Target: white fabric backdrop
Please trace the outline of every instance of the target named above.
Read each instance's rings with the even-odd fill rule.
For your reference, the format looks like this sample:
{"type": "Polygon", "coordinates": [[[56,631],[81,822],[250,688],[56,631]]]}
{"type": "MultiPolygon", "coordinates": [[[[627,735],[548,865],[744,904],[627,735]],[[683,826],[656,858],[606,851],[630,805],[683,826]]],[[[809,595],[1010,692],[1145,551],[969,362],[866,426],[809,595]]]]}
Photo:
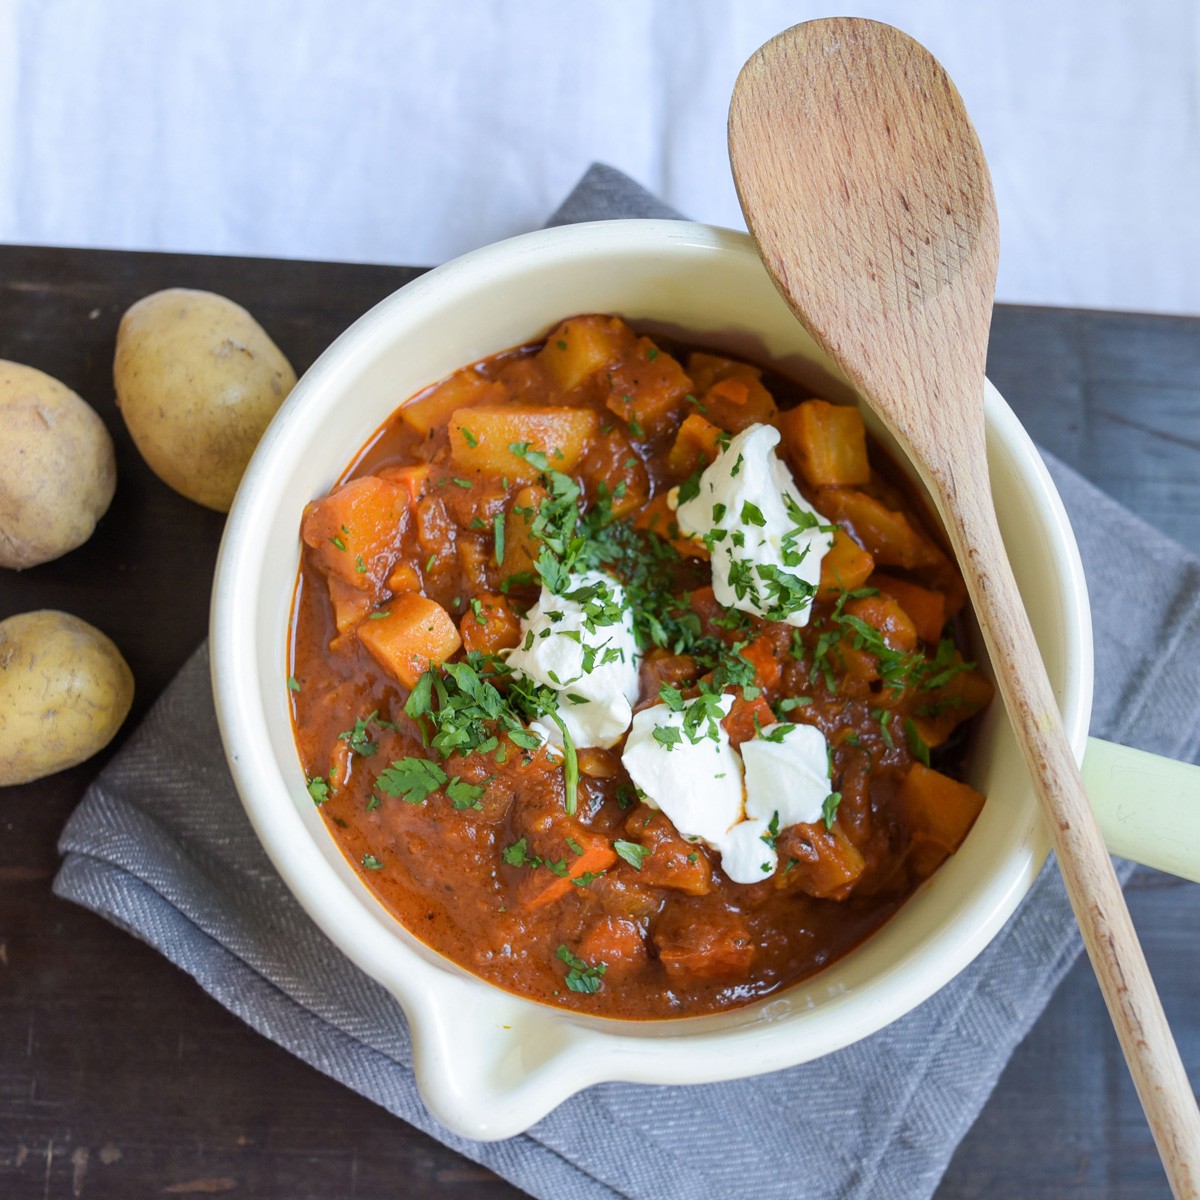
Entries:
{"type": "MultiPolygon", "coordinates": [[[[0,240],[428,264],[540,223],[593,159],[616,165],[698,220],[741,225],[723,145],[727,100],[740,63],[767,37],[798,20],[839,10],[801,0],[510,0],[0,0],[0,240]]],[[[968,103],[991,161],[1003,225],[1000,298],[1026,302],[1200,313],[1200,2],[1188,0],[877,0],[841,9],[897,24],[928,45],[948,68],[968,103]]]]}

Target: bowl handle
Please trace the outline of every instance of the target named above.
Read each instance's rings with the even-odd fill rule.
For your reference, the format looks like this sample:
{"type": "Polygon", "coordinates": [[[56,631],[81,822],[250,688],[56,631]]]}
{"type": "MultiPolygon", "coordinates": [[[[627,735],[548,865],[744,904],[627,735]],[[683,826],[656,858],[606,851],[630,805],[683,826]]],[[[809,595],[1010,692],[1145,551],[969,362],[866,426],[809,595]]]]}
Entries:
{"type": "Polygon", "coordinates": [[[1083,779],[1107,847],[1113,854],[1200,883],[1200,767],[1089,737],[1082,767],[1083,779]]]}

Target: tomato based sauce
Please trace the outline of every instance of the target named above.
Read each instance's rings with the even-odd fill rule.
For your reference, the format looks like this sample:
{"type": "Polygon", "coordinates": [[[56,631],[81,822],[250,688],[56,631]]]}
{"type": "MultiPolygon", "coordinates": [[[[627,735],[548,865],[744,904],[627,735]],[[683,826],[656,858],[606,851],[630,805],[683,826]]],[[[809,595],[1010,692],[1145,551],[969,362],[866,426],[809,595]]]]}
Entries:
{"type": "Polygon", "coordinates": [[[331,834],[379,901],[422,941],[492,984],[547,1003],[610,1017],[658,1018],[707,1013],[743,1004],[813,974],[874,932],[965,837],[984,799],[959,780],[966,722],[991,699],[991,685],[962,656],[957,617],[966,596],[959,576],[911,498],[886,475],[855,410],[834,406],[746,363],[650,341],[613,317],[587,316],[567,320],[544,341],[469,366],[398,409],[329,495],[307,506],[293,622],[289,688],[299,757],[331,834]],[[535,730],[554,722],[555,700],[505,667],[540,593],[580,562],[621,582],[640,650],[635,713],[669,698],[676,706],[728,696],[722,727],[735,750],[777,722],[817,726],[828,744],[829,792],[819,820],[765,833],[777,865],[760,882],[735,883],[723,872],[721,852],[683,834],[633,783],[622,761],[622,745],[556,748],[535,730]],[[829,523],[832,540],[803,626],[725,607],[715,597],[709,544],[680,530],[673,509],[732,437],[760,423],[780,431],[779,453],[801,494],[829,523]]]}

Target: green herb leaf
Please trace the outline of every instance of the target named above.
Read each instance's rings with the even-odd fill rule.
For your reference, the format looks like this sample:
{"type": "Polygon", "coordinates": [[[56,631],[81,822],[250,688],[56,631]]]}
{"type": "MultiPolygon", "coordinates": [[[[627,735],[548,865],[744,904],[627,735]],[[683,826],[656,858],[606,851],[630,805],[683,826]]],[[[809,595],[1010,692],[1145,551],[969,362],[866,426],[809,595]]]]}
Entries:
{"type": "Polygon", "coordinates": [[[841,792],[831,792],[825,799],[822,805],[822,817],[827,831],[832,829],[838,808],[842,799],[841,792]]]}
{"type": "Polygon", "coordinates": [[[644,860],[652,854],[652,849],[635,842],[624,840],[614,840],[613,848],[619,856],[637,870],[641,871],[644,860]]]}
{"type": "Polygon", "coordinates": [[[590,965],[573,954],[565,944],[560,944],[555,956],[569,967],[565,982],[568,988],[573,991],[586,994],[594,994],[601,988],[601,980],[607,969],[607,964],[602,962],[590,965]]]}
{"type": "Polygon", "coordinates": [[[930,748],[921,736],[917,727],[911,718],[905,718],[903,722],[903,728],[910,751],[917,760],[927,767],[930,766],[930,748]]]}
{"type": "Polygon", "coordinates": [[[412,756],[393,762],[390,767],[381,772],[376,780],[376,785],[389,796],[403,798],[407,803],[420,804],[433,792],[446,785],[448,776],[436,763],[412,756]]]}
{"type": "Polygon", "coordinates": [[[503,512],[497,512],[493,519],[494,545],[494,558],[497,566],[501,566],[504,560],[505,550],[505,518],[503,512]]]}
{"type": "Polygon", "coordinates": [[[463,781],[458,777],[454,777],[446,786],[446,793],[455,809],[465,809],[469,808],[482,809],[480,799],[486,791],[486,785],[473,785],[463,781]]]}
{"type": "Polygon", "coordinates": [[[364,868],[370,870],[381,870],[384,865],[380,860],[370,853],[365,853],[362,858],[361,863],[364,868]]]}

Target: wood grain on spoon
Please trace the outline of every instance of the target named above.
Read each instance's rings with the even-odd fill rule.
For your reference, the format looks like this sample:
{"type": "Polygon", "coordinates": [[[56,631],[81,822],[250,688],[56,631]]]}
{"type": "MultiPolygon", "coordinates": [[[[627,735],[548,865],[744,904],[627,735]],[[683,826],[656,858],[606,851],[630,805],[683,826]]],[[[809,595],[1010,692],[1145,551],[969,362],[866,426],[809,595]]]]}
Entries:
{"type": "Polygon", "coordinates": [[[940,511],[966,580],[1014,730],[1032,775],[1079,925],[1173,1189],[1180,1198],[1200,1195],[1200,1116],[1091,809],[1003,545],[990,498],[983,415],[983,382],[998,251],[997,221],[990,177],[977,138],[953,83],[924,47],[889,26],[850,17],[797,25],[766,44],[746,63],[735,88],[730,114],[730,155],[741,204],[766,267],[790,306],[908,453],[940,511]]]}

